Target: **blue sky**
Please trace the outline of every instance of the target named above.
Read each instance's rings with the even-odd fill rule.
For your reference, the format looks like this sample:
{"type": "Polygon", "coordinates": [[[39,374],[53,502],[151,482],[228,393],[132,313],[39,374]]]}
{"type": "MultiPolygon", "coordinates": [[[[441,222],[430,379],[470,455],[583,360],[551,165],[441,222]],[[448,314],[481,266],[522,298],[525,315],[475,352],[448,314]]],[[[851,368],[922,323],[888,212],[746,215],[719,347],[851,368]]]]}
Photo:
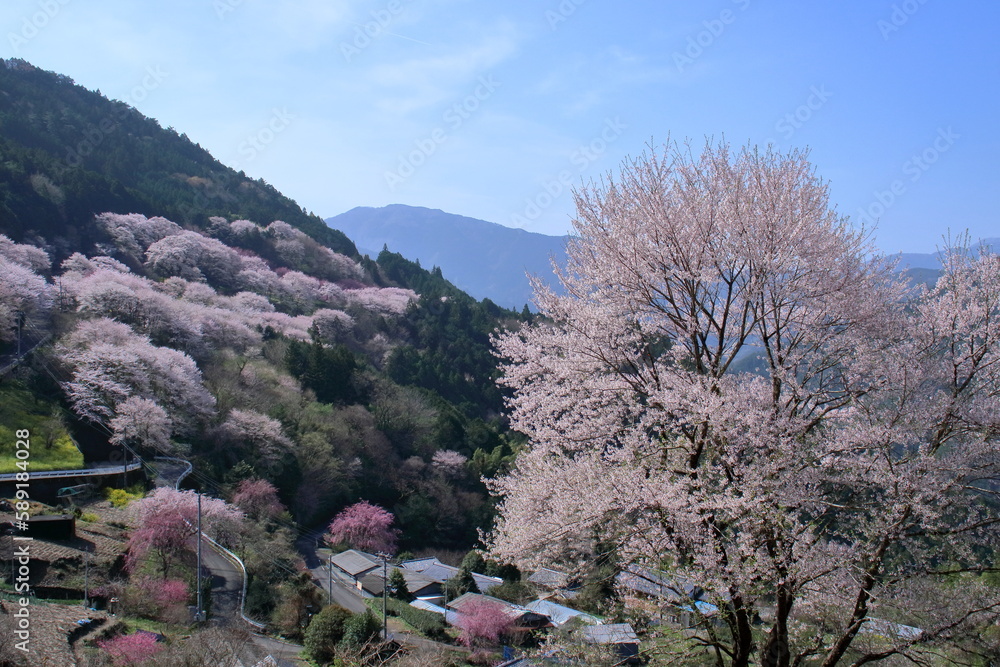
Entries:
{"type": "Polygon", "coordinates": [[[773,141],[781,149],[806,146],[839,211],[870,226],[877,220],[876,241],[884,251],[930,251],[946,233],[970,229],[973,238],[999,236],[1000,72],[1000,4],[973,0],[846,0],[834,3],[749,0],[613,3],[601,0],[511,0],[497,4],[464,0],[373,0],[367,3],[314,0],[183,0],[143,3],[121,0],[6,0],[0,7],[0,54],[68,75],[81,85],[129,103],[202,145],[223,162],[274,185],[309,210],[327,218],[355,207],[400,203],[425,206],[550,234],[566,233],[573,210],[570,187],[616,169],[622,160],[668,139],[724,138],[735,145],[773,141]]]}

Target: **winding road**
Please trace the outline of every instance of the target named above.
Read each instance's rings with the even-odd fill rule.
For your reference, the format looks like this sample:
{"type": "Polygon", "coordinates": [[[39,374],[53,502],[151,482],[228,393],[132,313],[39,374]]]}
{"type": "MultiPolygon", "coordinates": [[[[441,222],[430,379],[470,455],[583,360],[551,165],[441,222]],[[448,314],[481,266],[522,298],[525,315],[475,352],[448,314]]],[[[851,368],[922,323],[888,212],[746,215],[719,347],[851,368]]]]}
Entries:
{"type": "MultiPolygon", "coordinates": [[[[208,539],[203,535],[201,539],[202,553],[202,567],[211,576],[211,611],[208,622],[213,625],[226,625],[234,621],[240,621],[240,605],[243,588],[243,574],[240,568],[229,558],[218,552],[208,539]]],[[[156,486],[176,488],[180,482],[191,470],[191,466],[188,462],[178,459],[171,460],[159,459],[149,465],[157,471],[156,486]]],[[[197,550],[197,538],[192,536],[189,543],[192,550],[197,550]]]]}
{"type": "MultiPolygon", "coordinates": [[[[234,624],[246,625],[241,617],[241,598],[244,582],[244,572],[230,559],[221,553],[202,535],[202,566],[211,576],[211,605],[208,623],[219,627],[234,624]]],[[[280,665],[307,665],[298,656],[303,646],[252,633],[253,644],[265,655],[270,655],[279,660],[280,665]]],[[[191,472],[191,463],[178,459],[158,459],[152,466],[157,472],[156,485],[178,488],[181,480],[191,472]]],[[[192,550],[197,548],[196,537],[192,536],[190,542],[192,550]]]]}

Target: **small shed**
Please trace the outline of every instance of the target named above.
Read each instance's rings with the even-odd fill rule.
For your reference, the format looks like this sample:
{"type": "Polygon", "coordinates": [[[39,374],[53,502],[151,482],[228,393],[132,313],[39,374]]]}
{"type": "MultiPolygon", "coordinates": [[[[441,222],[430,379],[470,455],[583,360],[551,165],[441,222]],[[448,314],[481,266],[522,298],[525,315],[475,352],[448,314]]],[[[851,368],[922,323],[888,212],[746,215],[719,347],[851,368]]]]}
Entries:
{"type": "Polygon", "coordinates": [[[28,519],[26,534],[33,538],[52,540],[72,540],[76,537],[75,518],[71,513],[61,515],[45,515],[33,516],[28,519]]]}
{"type": "Polygon", "coordinates": [[[586,626],[581,629],[582,635],[585,641],[592,644],[607,646],[613,646],[620,657],[638,661],[639,645],[639,640],[634,630],[629,623],[617,624],[595,625],[586,626]]]}
{"type": "Polygon", "coordinates": [[[360,589],[361,585],[360,581],[365,575],[383,566],[377,557],[370,554],[352,549],[337,554],[331,558],[331,563],[333,567],[349,577],[360,589]]]}

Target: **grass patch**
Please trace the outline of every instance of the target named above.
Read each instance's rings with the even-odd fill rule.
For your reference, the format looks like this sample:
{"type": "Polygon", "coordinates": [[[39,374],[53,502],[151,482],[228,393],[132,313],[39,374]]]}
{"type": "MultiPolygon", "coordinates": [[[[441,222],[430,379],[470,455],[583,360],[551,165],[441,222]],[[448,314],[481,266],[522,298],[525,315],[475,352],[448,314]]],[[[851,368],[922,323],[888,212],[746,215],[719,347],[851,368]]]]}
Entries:
{"type": "Polygon", "coordinates": [[[126,626],[128,632],[131,633],[137,630],[143,630],[169,636],[185,631],[189,627],[184,625],[174,624],[156,620],[132,616],[127,616],[122,619],[126,626]]]}
{"type": "Polygon", "coordinates": [[[57,405],[37,400],[32,393],[14,386],[0,387],[0,473],[11,473],[18,472],[16,453],[16,431],[26,429],[30,432],[29,471],[70,470],[84,468],[83,454],[77,449],[64,425],[57,405]]]}

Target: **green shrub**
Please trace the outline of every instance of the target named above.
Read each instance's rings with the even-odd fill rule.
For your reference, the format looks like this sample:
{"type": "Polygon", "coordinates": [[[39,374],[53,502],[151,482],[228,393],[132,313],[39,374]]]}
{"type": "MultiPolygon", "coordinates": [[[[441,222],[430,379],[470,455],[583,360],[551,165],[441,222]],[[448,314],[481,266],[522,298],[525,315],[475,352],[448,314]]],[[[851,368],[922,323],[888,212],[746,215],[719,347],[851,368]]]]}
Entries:
{"type": "Polygon", "coordinates": [[[245,603],[246,610],[253,618],[266,618],[273,612],[276,606],[276,592],[273,586],[263,578],[255,576],[250,579],[248,586],[245,603]]]}
{"type": "Polygon", "coordinates": [[[382,626],[380,621],[370,610],[365,612],[352,615],[344,624],[343,637],[340,644],[346,647],[362,647],[378,636],[382,626]]]}
{"type": "Polygon", "coordinates": [[[314,616],[305,632],[303,643],[307,654],[311,659],[321,664],[327,664],[334,659],[336,646],[344,638],[345,624],[352,615],[347,609],[336,605],[330,605],[314,616]]]}

